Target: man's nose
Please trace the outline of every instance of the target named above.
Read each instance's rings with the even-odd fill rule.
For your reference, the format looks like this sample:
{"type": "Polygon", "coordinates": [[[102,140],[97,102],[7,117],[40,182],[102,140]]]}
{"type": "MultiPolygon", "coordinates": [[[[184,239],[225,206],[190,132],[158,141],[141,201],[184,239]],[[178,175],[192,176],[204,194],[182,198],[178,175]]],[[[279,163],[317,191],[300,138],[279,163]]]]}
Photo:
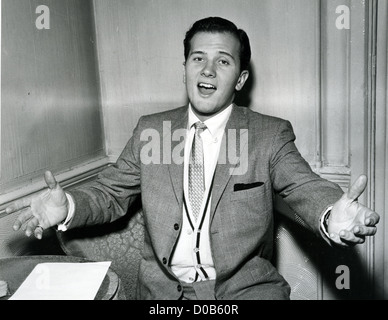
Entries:
{"type": "Polygon", "coordinates": [[[215,66],[214,68],[214,63],[210,61],[208,61],[205,65],[202,71],[202,75],[206,77],[215,77],[216,75],[215,66]]]}

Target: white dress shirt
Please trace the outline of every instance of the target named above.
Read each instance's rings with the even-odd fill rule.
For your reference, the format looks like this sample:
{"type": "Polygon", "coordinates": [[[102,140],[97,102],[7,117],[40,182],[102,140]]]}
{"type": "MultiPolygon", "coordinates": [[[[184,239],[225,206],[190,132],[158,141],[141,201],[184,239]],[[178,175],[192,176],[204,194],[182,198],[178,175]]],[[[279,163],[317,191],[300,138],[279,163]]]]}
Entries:
{"type": "Polygon", "coordinates": [[[205,190],[200,213],[196,221],[191,211],[188,195],[188,168],[189,158],[195,130],[194,123],[200,121],[193,111],[190,104],[188,118],[188,130],[185,143],[184,162],[184,196],[188,211],[183,206],[183,223],[181,232],[174,252],[171,261],[171,268],[173,272],[181,281],[189,283],[196,281],[215,279],[216,274],[212,257],[209,234],[209,224],[211,196],[211,191],[210,189],[217,162],[225,127],[232,110],[232,104],[220,113],[212,117],[204,122],[207,128],[201,134],[203,144],[205,184],[205,190]],[[206,212],[204,212],[205,206],[209,196],[209,199],[206,212]],[[202,226],[198,235],[198,232],[202,219],[203,218],[202,226]]]}

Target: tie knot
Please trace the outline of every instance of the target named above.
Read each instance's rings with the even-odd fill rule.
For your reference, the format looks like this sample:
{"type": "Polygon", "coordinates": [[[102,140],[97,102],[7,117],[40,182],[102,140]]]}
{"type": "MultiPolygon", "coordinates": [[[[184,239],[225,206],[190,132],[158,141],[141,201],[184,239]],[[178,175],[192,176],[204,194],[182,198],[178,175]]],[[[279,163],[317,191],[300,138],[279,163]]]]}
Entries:
{"type": "Polygon", "coordinates": [[[197,132],[198,131],[204,131],[207,127],[203,122],[199,121],[195,123],[194,126],[197,132]]]}

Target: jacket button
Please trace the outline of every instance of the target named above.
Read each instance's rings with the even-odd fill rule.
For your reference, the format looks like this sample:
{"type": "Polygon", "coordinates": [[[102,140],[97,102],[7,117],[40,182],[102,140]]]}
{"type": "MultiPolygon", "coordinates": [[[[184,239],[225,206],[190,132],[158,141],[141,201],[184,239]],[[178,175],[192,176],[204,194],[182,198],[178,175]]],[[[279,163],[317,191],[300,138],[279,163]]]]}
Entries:
{"type": "Polygon", "coordinates": [[[181,292],[182,291],[182,287],[183,286],[179,285],[177,287],[178,292],[181,292]]]}
{"type": "Polygon", "coordinates": [[[162,260],[163,264],[167,264],[167,259],[164,257],[162,260]]]}
{"type": "Polygon", "coordinates": [[[174,224],[174,228],[175,230],[179,230],[179,224],[175,223],[177,224],[174,224]]]}

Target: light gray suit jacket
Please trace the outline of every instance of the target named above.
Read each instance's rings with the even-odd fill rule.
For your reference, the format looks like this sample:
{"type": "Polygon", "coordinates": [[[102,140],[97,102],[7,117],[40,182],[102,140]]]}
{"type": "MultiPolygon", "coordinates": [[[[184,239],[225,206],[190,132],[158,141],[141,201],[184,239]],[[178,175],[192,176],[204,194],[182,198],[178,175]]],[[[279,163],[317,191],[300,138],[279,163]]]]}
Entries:
{"type": "MultiPolygon", "coordinates": [[[[339,186],[321,178],[313,172],[308,164],[301,156],[294,143],[295,137],[290,123],[284,120],[260,114],[243,107],[233,106],[233,110],[226,127],[220,154],[227,155],[217,166],[214,178],[210,215],[210,236],[212,253],[217,276],[215,288],[215,299],[289,299],[290,287],[270,262],[273,249],[273,204],[275,193],[279,194],[286,202],[303,220],[317,236],[322,236],[319,220],[324,211],[342,196],[342,191],[339,186]],[[235,154],[239,156],[239,161],[235,162],[235,154]],[[237,136],[237,142],[230,138],[237,136]],[[239,149],[235,153],[234,145],[239,149]]],[[[182,286],[170,269],[169,265],[182,225],[183,191],[183,164],[176,163],[176,158],[169,159],[164,156],[183,149],[182,139],[171,138],[171,134],[187,126],[188,110],[186,106],[177,109],[142,117],[117,162],[102,172],[97,180],[86,187],[82,187],[71,192],[76,204],[76,213],[69,227],[78,227],[109,222],[131,212],[130,207],[136,197],[141,196],[145,222],[145,243],[139,272],[138,299],[179,299],[182,294],[182,286]],[[150,140],[144,138],[151,135],[154,139],[160,135],[160,163],[144,164],[144,150],[150,150],[150,140]]]]}

